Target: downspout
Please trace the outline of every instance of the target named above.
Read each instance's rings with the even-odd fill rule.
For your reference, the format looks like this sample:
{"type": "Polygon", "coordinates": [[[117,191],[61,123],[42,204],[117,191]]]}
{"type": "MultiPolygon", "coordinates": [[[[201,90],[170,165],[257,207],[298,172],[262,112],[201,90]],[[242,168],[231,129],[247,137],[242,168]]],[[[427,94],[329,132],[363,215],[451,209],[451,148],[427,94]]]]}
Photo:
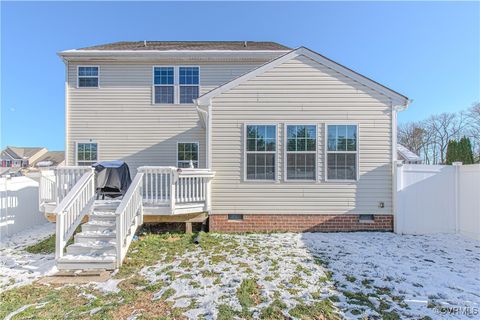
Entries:
{"type": "Polygon", "coordinates": [[[394,232],[398,234],[399,228],[399,219],[397,209],[397,193],[398,185],[397,176],[399,173],[402,174],[403,170],[399,170],[397,167],[403,165],[397,161],[397,123],[398,121],[397,116],[397,112],[406,110],[411,102],[411,100],[407,100],[402,104],[397,105],[392,102],[391,101],[392,122],[392,178],[392,209],[394,217],[394,232]]]}

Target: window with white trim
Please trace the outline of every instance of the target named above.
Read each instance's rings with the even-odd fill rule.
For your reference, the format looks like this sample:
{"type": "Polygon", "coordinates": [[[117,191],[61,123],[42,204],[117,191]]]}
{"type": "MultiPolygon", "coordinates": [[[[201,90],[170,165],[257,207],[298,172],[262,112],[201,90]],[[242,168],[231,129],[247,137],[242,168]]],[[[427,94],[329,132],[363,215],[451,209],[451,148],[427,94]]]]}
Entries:
{"type": "Polygon", "coordinates": [[[160,67],[154,67],[153,73],[154,79],[154,104],[192,104],[194,99],[199,97],[200,88],[199,86],[200,82],[199,67],[185,67],[164,66],[160,67]]]}
{"type": "Polygon", "coordinates": [[[327,180],[357,180],[358,150],[358,125],[327,125],[327,180]]]}
{"type": "Polygon", "coordinates": [[[199,147],[198,143],[189,143],[179,142],[177,145],[177,168],[190,168],[190,161],[192,161],[194,167],[198,169],[199,161],[199,147]]]}
{"type": "Polygon", "coordinates": [[[175,95],[174,92],[174,67],[154,67],[154,95],[155,103],[162,104],[173,104],[175,95]]]}
{"type": "Polygon", "coordinates": [[[193,103],[193,99],[197,99],[199,95],[199,67],[179,67],[179,80],[180,104],[189,104],[193,103]]]}
{"type": "Polygon", "coordinates": [[[78,166],[88,166],[92,165],[98,161],[98,147],[97,143],[77,143],[76,157],[78,166]]]}
{"type": "Polygon", "coordinates": [[[277,137],[275,125],[246,125],[246,139],[245,144],[246,150],[246,180],[275,180],[276,166],[276,137],[277,137]]]}
{"type": "Polygon", "coordinates": [[[287,169],[286,176],[287,180],[316,180],[316,160],[317,138],[317,131],[315,125],[286,125],[287,136],[286,147],[287,169]]]}
{"type": "Polygon", "coordinates": [[[78,78],[77,82],[79,88],[86,88],[91,87],[93,88],[98,87],[99,80],[98,71],[98,67],[94,66],[79,66],[78,69],[78,78]]]}

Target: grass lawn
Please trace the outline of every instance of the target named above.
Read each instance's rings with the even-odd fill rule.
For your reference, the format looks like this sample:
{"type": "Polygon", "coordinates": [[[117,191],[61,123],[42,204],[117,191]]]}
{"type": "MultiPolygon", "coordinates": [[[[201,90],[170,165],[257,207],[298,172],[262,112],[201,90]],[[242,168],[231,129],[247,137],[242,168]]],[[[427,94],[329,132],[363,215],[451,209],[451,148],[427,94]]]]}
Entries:
{"type": "MultiPolygon", "coordinates": [[[[0,293],[0,319],[17,310],[13,319],[33,318],[38,319],[126,319],[132,315],[140,319],[166,319],[207,318],[224,319],[241,318],[284,319],[291,317],[306,319],[337,319],[336,310],[332,302],[335,298],[333,285],[323,267],[303,249],[293,244],[283,245],[283,235],[230,235],[202,233],[199,246],[194,243],[195,234],[157,234],[145,232],[131,246],[124,264],[109,283],[119,284],[112,287],[104,283],[95,283],[84,285],[47,286],[35,283],[0,293]]],[[[41,253],[51,252],[54,245],[54,236],[27,248],[28,252],[41,253]]]]}
{"type": "MultiPolygon", "coordinates": [[[[12,319],[231,319],[397,319],[439,319],[439,311],[451,306],[477,308],[480,303],[478,292],[478,262],[480,258],[480,243],[451,235],[425,236],[400,236],[390,233],[368,233],[302,234],[284,233],[262,234],[225,234],[201,233],[200,245],[194,243],[194,235],[177,233],[157,234],[144,229],[137,240],[133,242],[123,265],[108,282],[79,285],[47,286],[36,283],[16,288],[0,293],[0,318],[13,314],[12,319]]],[[[48,239],[28,248],[30,252],[50,252],[54,244],[52,239],[48,239]]],[[[453,319],[470,319],[467,315],[440,314],[453,319]]]]}

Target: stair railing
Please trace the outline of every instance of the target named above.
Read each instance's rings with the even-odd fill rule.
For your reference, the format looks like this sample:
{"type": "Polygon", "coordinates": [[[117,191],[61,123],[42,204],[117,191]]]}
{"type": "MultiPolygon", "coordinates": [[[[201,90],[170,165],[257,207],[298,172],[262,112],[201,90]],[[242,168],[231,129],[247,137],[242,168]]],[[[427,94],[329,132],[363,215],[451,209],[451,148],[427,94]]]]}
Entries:
{"type": "Polygon", "coordinates": [[[76,183],[55,209],[54,212],[56,216],[56,260],[62,257],[64,253],[64,249],[69,239],[81,222],[83,218],[92,208],[95,198],[95,188],[94,169],[90,168],[88,172],[84,173],[82,177],[76,183]]]}
{"type": "Polygon", "coordinates": [[[117,267],[120,267],[124,259],[137,228],[143,223],[143,192],[142,192],[144,172],[138,172],[135,177],[123,198],[115,213],[116,215],[116,258],[117,267]]]}

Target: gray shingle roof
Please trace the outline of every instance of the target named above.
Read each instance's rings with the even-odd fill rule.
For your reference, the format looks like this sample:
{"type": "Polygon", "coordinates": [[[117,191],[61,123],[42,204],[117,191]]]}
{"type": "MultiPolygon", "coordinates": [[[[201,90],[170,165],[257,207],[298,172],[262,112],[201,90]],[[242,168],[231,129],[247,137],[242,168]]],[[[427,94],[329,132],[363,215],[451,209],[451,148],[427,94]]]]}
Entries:
{"type": "Polygon", "coordinates": [[[91,50],[116,50],[120,51],[125,50],[156,50],[160,51],[181,50],[196,50],[200,51],[211,50],[230,50],[235,51],[258,50],[290,50],[290,48],[275,42],[251,41],[123,41],[77,49],[86,51],[91,50]]]}

